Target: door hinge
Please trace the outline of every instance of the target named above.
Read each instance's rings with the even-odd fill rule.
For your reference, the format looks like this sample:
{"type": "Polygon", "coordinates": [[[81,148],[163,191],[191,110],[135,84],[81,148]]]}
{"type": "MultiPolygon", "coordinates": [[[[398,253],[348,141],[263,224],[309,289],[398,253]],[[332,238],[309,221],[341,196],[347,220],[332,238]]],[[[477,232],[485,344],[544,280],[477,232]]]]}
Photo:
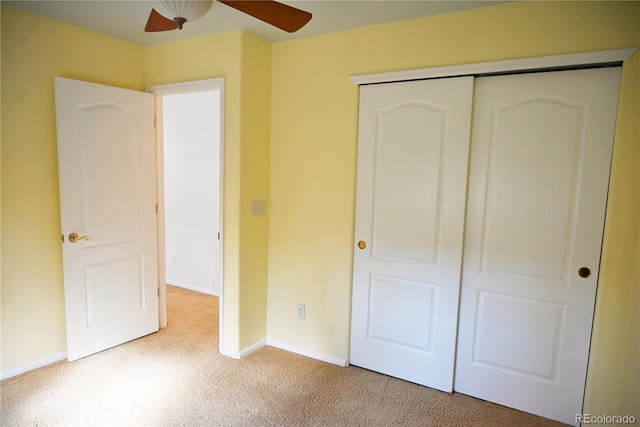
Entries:
{"type": "Polygon", "coordinates": [[[157,216],[158,213],[158,204],[156,204],[155,207],[155,212],[157,216]]]}
{"type": "Polygon", "coordinates": [[[158,117],[154,116],[153,121],[153,126],[156,127],[157,127],[157,118],[158,117]]]}
{"type": "Polygon", "coordinates": [[[64,243],[65,242],[64,235],[65,234],[61,234],[61,242],[64,243]]]}
{"type": "Polygon", "coordinates": [[[160,296],[160,291],[158,287],[157,289],[157,293],[158,299],[160,296]]]}
{"type": "Polygon", "coordinates": [[[218,240],[220,240],[220,232],[218,232],[217,235],[218,240]]]}

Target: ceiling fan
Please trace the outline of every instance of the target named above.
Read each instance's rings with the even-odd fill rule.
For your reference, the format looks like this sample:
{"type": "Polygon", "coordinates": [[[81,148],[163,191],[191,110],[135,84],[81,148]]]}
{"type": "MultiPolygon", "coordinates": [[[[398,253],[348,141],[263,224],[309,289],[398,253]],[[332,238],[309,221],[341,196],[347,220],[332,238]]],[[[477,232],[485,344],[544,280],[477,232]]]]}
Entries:
{"type": "MultiPolygon", "coordinates": [[[[301,10],[273,0],[217,0],[217,1],[290,33],[297,31],[305,25],[312,17],[311,13],[301,10]]],[[[192,21],[205,15],[211,7],[213,0],[163,0],[153,2],[153,7],[145,27],[145,32],[155,32],[182,29],[185,22],[192,21]]]]}

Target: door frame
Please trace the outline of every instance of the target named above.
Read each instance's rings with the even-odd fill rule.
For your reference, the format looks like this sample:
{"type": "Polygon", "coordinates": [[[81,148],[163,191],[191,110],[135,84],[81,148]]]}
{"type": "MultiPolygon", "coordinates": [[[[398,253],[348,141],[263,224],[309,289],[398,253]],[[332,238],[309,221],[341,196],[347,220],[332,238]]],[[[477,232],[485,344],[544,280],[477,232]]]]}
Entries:
{"type": "Polygon", "coordinates": [[[176,94],[214,90],[220,90],[220,136],[219,140],[220,158],[219,170],[220,178],[219,198],[220,214],[219,232],[220,255],[219,263],[220,267],[219,316],[219,347],[223,349],[223,323],[224,319],[223,310],[224,304],[222,303],[224,291],[224,235],[223,230],[224,218],[224,122],[225,100],[224,96],[225,78],[216,78],[149,86],[144,90],[155,95],[156,117],[155,127],[157,151],[156,167],[157,171],[157,215],[158,237],[158,279],[159,301],[159,314],[160,328],[167,327],[166,277],[165,254],[165,220],[164,197],[164,141],[162,129],[163,125],[163,95],[176,94]]]}

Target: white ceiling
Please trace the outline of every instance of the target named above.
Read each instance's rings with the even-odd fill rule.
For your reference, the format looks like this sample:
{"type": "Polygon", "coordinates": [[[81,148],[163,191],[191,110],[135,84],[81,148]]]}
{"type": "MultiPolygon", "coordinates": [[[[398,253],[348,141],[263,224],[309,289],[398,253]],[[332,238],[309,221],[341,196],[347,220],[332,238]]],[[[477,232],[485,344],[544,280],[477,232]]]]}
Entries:
{"type": "Polygon", "coordinates": [[[274,42],[324,34],[383,23],[467,10],[506,2],[503,0],[492,1],[476,0],[467,1],[457,0],[379,0],[375,1],[363,0],[321,0],[283,1],[281,2],[312,13],[313,17],[309,23],[296,33],[290,34],[273,27],[223,4],[215,2],[207,15],[195,21],[186,23],[184,29],[158,33],[147,33],[143,30],[153,4],[151,0],[63,0],[24,0],[12,1],[2,0],[3,3],[98,32],[110,35],[144,46],[214,33],[245,29],[267,40],[274,42]]]}

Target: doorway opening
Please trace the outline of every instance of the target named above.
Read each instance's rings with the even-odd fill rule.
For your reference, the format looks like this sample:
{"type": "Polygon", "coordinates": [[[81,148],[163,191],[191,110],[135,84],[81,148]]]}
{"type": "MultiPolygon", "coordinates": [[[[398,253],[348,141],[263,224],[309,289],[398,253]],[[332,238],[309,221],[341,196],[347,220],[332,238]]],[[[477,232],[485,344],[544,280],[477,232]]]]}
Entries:
{"type": "Polygon", "coordinates": [[[167,284],[219,297],[220,332],[222,331],[223,265],[223,235],[222,230],[223,192],[224,79],[220,78],[149,87],[147,91],[156,95],[156,114],[158,189],[158,271],[160,300],[159,309],[160,327],[167,326],[167,284]]]}
{"type": "Polygon", "coordinates": [[[167,284],[217,296],[220,288],[218,235],[220,222],[220,177],[219,173],[220,117],[219,89],[194,92],[171,94],[162,96],[163,108],[164,183],[165,243],[165,267],[167,284]]]}

